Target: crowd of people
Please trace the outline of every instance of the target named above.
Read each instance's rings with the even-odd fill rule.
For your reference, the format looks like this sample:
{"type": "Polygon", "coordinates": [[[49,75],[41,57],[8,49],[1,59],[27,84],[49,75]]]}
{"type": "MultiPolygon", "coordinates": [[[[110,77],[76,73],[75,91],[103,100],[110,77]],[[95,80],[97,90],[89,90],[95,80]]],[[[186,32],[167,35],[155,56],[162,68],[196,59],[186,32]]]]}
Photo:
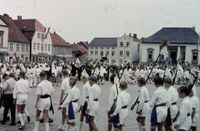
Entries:
{"type": "Polygon", "coordinates": [[[30,116],[26,107],[28,96],[30,92],[30,88],[35,87],[37,88],[36,94],[37,94],[35,106],[36,110],[34,131],[39,131],[39,126],[41,122],[41,115],[45,126],[46,131],[49,131],[49,111],[54,112],[52,100],[52,95],[55,91],[54,87],[54,83],[60,83],[60,97],[58,109],[61,111],[61,125],[58,130],[75,131],[81,131],[84,122],[88,123],[89,131],[98,131],[96,117],[99,110],[99,102],[101,94],[101,87],[105,82],[105,80],[109,81],[112,85],[109,90],[107,113],[108,119],[108,131],[112,131],[112,127],[116,131],[123,131],[126,120],[130,110],[129,107],[131,104],[131,110],[136,109],[138,128],[139,131],[146,131],[146,118],[150,116],[151,120],[151,131],[155,131],[157,127],[157,131],[172,131],[175,129],[179,131],[197,131],[199,115],[199,100],[196,88],[199,77],[198,75],[199,71],[198,67],[183,63],[171,65],[161,64],[146,65],[142,64],[131,64],[128,62],[121,66],[113,65],[107,65],[100,62],[83,64],[78,60],[77,60],[68,64],[63,63],[55,64],[39,63],[26,66],[22,63],[12,64],[5,63],[0,65],[1,75],[1,86],[0,84],[1,95],[0,104],[3,109],[3,116],[1,124],[5,125],[9,120],[9,112],[10,110],[11,121],[10,126],[16,126],[16,116],[19,121],[19,130],[25,130],[25,117],[27,117],[27,121],[30,122],[30,116]],[[128,84],[136,84],[139,91],[138,96],[132,103],[131,96],[127,90],[128,88],[128,84]],[[152,95],[151,99],[146,84],[153,84],[156,88],[152,95]],[[77,86],[77,80],[82,80],[83,86],[80,90],[77,86]],[[174,86],[175,84],[180,85],[178,89],[174,86]],[[178,104],[181,98],[182,101],[179,107],[178,104]],[[77,125],[77,119],[81,122],[77,125]]]}

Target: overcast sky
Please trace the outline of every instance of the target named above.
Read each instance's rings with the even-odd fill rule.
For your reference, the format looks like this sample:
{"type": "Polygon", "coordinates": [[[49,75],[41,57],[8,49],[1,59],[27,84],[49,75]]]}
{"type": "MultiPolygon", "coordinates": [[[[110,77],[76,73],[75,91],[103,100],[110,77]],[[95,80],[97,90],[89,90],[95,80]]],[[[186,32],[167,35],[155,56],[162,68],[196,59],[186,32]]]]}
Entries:
{"type": "Polygon", "coordinates": [[[17,18],[18,15],[22,15],[23,18],[34,18],[39,20],[43,25],[47,27],[51,27],[51,32],[56,31],[60,35],[67,41],[71,42],[71,43],[79,41],[91,41],[95,37],[114,37],[121,36],[125,33],[137,33],[140,39],[142,37],[147,37],[159,30],[163,27],[172,27],[176,26],[181,27],[191,27],[195,26],[198,33],[200,32],[200,0],[0,0],[0,14],[8,13],[12,18],[17,18]]]}

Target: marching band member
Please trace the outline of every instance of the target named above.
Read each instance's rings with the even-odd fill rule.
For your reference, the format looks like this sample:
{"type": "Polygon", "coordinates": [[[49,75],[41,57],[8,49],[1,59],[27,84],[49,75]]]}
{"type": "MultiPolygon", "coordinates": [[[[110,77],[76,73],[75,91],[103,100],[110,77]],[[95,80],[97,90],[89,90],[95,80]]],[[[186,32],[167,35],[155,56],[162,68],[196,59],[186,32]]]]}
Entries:
{"type": "Polygon", "coordinates": [[[116,108],[113,114],[110,114],[110,117],[114,117],[114,121],[113,119],[114,123],[115,131],[123,131],[123,127],[126,119],[128,115],[129,109],[128,111],[128,106],[129,104],[131,99],[130,95],[127,91],[128,85],[127,87],[127,82],[123,81],[121,82],[120,83],[119,88],[121,89],[121,93],[118,95],[116,104],[116,108]]]}
{"type": "Polygon", "coordinates": [[[16,102],[17,110],[18,117],[20,121],[21,125],[19,127],[20,130],[22,130],[26,127],[25,126],[24,120],[22,115],[24,112],[25,107],[27,102],[28,95],[30,88],[30,86],[27,80],[23,79],[25,78],[25,74],[24,72],[20,72],[19,77],[21,78],[16,82],[15,87],[13,93],[13,98],[14,98],[16,102]]]}
{"type": "Polygon", "coordinates": [[[49,131],[49,110],[53,108],[50,107],[52,107],[52,103],[51,96],[54,91],[54,89],[51,82],[50,82],[46,79],[46,75],[45,72],[41,72],[40,75],[41,82],[38,84],[37,89],[37,95],[35,107],[36,109],[36,115],[35,126],[34,131],[38,131],[39,127],[39,117],[41,113],[42,112],[43,112],[45,125],[46,131],[49,131]]]}
{"type": "Polygon", "coordinates": [[[88,116],[86,111],[87,109],[89,97],[89,91],[90,85],[88,79],[87,80],[86,76],[82,75],[81,81],[82,81],[84,85],[83,85],[81,93],[80,109],[80,124],[79,131],[81,131],[84,119],[84,118],[86,119],[86,123],[88,123],[88,116]]]}
{"type": "Polygon", "coordinates": [[[78,111],[78,103],[80,95],[79,87],[78,89],[76,86],[77,78],[72,76],[73,77],[70,77],[69,81],[70,89],[68,93],[68,95],[65,100],[63,104],[62,103],[62,108],[63,106],[67,108],[67,113],[66,111],[68,118],[68,122],[69,126],[68,127],[68,131],[76,131],[77,129],[75,122],[76,114],[78,111]]]}
{"type": "Polygon", "coordinates": [[[138,116],[137,117],[137,121],[139,126],[139,130],[141,131],[145,131],[146,130],[145,127],[145,120],[149,113],[149,94],[148,90],[145,86],[145,78],[143,77],[139,78],[138,78],[137,82],[139,89],[140,87],[139,91],[138,102],[137,100],[138,106],[136,112],[138,116]]]}
{"type": "Polygon", "coordinates": [[[64,130],[65,128],[65,122],[67,122],[67,119],[66,106],[62,106],[62,105],[64,101],[65,98],[66,100],[66,96],[67,96],[70,89],[69,80],[69,74],[67,70],[63,70],[63,75],[64,79],[62,80],[61,87],[60,101],[59,106],[61,106],[61,117],[62,115],[61,126],[59,128],[60,130],[64,130]]]}
{"type": "Polygon", "coordinates": [[[108,113],[108,131],[112,131],[112,126],[114,123],[113,118],[110,117],[110,114],[114,113],[114,111],[116,107],[116,103],[118,95],[119,93],[120,95],[121,90],[118,85],[114,82],[115,75],[113,74],[112,76],[111,74],[110,81],[112,85],[112,86],[109,91],[108,104],[107,115],[108,113]]]}
{"type": "Polygon", "coordinates": [[[172,84],[172,80],[169,78],[165,78],[164,82],[164,86],[167,90],[169,98],[169,102],[170,102],[169,104],[167,117],[165,123],[165,130],[169,131],[173,131],[172,126],[172,122],[175,118],[178,112],[177,101],[178,103],[178,93],[177,91],[172,84]]]}
{"type": "Polygon", "coordinates": [[[187,86],[183,86],[178,89],[179,95],[179,97],[183,99],[182,103],[181,103],[179,112],[179,116],[176,122],[175,121],[174,127],[179,131],[189,131],[191,129],[192,123],[192,117],[191,119],[192,112],[192,108],[191,99],[189,97],[191,91],[187,86]]]}
{"type": "Polygon", "coordinates": [[[169,103],[168,96],[169,98],[167,91],[163,86],[163,79],[160,77],[159,76],[155,76],[154,80],[154,84],[157,89],[154,92],[150,101],[150,107],[152,108],[151,117],[151,131],[155,131],[157,126],[158,130],[159,131],[163,131],[163,126],[165,119],[166,121],[167,113],[167,106],[169,103]]]}
{"type": "Polygon", "coordinates": [[[95,118],[97,114],[99,107],[99,98],[101,93],[101,89],[97,84],[97,77],[95,76],[90,76],[89,79],[89,83],[91,87],[90,86],[89,93],[88,109],[89,117],[89,130],[92,131],[98,131],[98,127],[97,129],[95,122],[95,118]]]}

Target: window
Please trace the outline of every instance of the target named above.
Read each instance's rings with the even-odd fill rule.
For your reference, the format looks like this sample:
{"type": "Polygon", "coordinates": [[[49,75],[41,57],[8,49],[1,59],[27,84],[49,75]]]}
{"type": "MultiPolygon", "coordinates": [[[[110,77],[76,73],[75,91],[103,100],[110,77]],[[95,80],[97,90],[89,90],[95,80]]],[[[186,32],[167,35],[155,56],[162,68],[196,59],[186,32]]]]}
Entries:
{"type": "Polygon", "coordinates": [[[104,54],[103,50],[102,52],[101,50],[100,55],[103,56],[104,54]]]}
{"type": "Polygon", "coordinates": [[[98,47],[95,47],[95,49],[98,49],[98,47]]]}
{"type": "Polygon", "coordinates": [[[90,51],[90,55],[93,55],[93,51],[90,51]]]}
{"type": "Polygon", "coordinates": [[[41,35],[42,35],[42,39],[44,39],[45,36],[43,32],[41,35]]]}
{"type": "Polygon", "coordinates": [[[24,52],[25,51],[25,47],[23,43],[22,45],[22,52],[24,52]]]}
{"type": "Polygon", "coordinates": [[[120,56],[123,56],[123,51],[120,51],[120,56]]]}
{"type": "Polygon", "coordinates": [[[112,47],[112,49],[115,49],[115,47],[112,47]]]}
{"type": "Polygon", "coordinates": [[[41,44],[41,49],[43,52],[43,44],[41,44]]]}
{"type": "Polygon", "coordinates": [[[115,55],[115,51],[112,51],[111,55],[114,56],[115,55]]]}
{"type": "Polygon", "coordinates": [[[34,43],[33,46],[33,50],[36,50],[36,43],[34,43]]]}
{"type": "Polygon", "coordinates": [[[154,49],[150,48],[147,49],[147,54],[148,56],[147,57],[148,61],[152,61],[153,59],[153,53],[154,49]]]}
{"type": "Polygon", "coordinates": [[[122,59],[120,59],[119,62],[119,64],[122,64],[122,59]]]}
{"type": "Polygon", "coordinates": [[[98,55],[98,51],[95,51],[95,55],[98,55]]]}
{"type": "Polygon", "coordinates": [[[129,55],[129,51],[126,51],[126,56],[129,57],[130,53],[129,55]]]}
{"type": "Polygon", "coordinates": [[[45,44],[45,51],[47,51],[47,44],[45,44]]]}
{"type": "Polygon", "coordinates": [[[109,47],[108,47],[105,49],[109,49],[109,47]]]}
{"type": "Polygon", "coordinates": [[[93,47],[91,47],[89,48],[93,49],[93,47]]]}
{"type": "Polygon", "coordinates": [[[103,47],[100,48],[103,49],[103,47]]]}
{"type": "Polygon", "coordinates": [[[19,44],[16,44],[16,51],[19,52],[19,44]]]}
{"type": "Polygon", "coordinates": [[[40,48],[40,43],[37,43],[37,49],[39,52],[40,48]]]}
{"type": "Polygon", "coordinates": [[[123,42],[120,42],[120,47],[123,47],[123,42]]]}
{"type": "Polygon", "coordinates": [[[198,53],[197,49],[193,49],[195,50],[192,50],[192,61],[195,62],[197,61],[198,53]]]}
{"type": "Polygon", "coordinates": [[[140,48],[140,44],[137,44],[137,52],[139,52],[140,48]]]}
{"type": "Polygon", "coordinates": [[[0,31],[0,47],[3,47],[3,36],[4,32],[2,31],[0,31]]]}
{"type": "Polygon", "coordinates": [[[40,33],[38,33],[38,38],[40,38],[40,33]]]}
{"type": "Polygon", "coordinates": [[[107,57],[109,55],[109,51],[107,51],[106,54],[107,57]]]}
{"type": "Polygon", "coordinates": [[[13,43],[10,43],[10,51],[13,51],[13,43]]]}
{"type": "Polygon", "coordinates": [[[50,51],[50,44],[48,44],[48,51],[50,51]]]}
{"type": "Polygon", "coordinates": [[[126,46],[129,47],[130,46],[130,42],[126,42],[126,46]]]}
{"type": "Polygon", "coordinates": [[[28,50],[29,45],[27,43],[26,47],[26,51],[28,54],[28,52],[29,48],[28,50]]]}

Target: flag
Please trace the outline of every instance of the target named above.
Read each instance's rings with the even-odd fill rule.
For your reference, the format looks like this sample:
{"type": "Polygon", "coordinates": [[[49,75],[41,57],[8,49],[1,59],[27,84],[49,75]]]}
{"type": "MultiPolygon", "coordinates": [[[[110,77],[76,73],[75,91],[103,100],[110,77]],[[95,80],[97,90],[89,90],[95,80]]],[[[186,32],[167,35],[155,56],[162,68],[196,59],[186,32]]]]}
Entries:
{"type": "Polygon", "coordinates": [[[167,50],[168,46],[167,41],[163,41],[161,46],[160,47],[160,55],[163,55],[164,57],[164,61],[168,56],[168,48],[167,50]]]}

